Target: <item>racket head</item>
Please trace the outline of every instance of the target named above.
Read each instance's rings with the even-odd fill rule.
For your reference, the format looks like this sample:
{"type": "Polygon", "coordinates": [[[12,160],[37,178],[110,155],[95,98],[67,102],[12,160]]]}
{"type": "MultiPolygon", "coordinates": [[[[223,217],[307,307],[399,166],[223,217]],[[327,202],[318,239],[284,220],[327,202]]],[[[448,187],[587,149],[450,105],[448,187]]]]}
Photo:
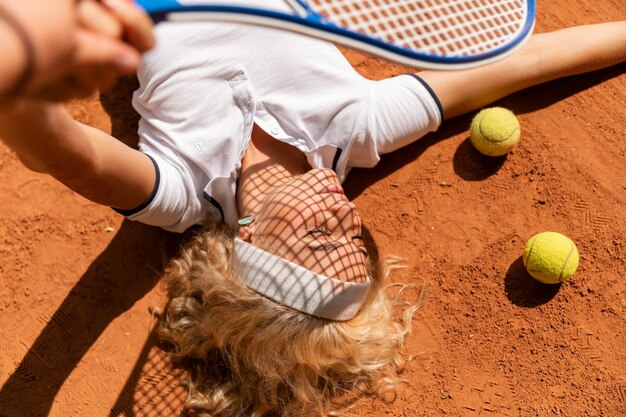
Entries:
{"type": "Polygon", "coordinates": [[[461,69],[482,65],[501,59],[517,50],[533,33],[536,10],[535,0],[307,0],[283,0],[281,8],[260,8],[255,6],[264,2],[248,0],[137,0],[139,4],[157,21],[163,20],[178,21],[226,21],[269,26],[327,40],[405,65],[425,69],[461,69]]]}

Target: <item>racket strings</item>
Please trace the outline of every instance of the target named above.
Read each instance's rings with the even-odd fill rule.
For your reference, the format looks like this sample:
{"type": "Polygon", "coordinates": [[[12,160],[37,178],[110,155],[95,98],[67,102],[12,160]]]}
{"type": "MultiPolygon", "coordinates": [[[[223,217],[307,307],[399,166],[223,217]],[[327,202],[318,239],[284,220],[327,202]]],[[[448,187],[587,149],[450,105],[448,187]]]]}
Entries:
{"type": "Polygon", "coordinates": [[[401,0],[310,0],[310,5],[313,10],[338,26],[374,37],[388,43],[418,52],[444,56],[463,56],[479,54],[490,51],[508,42],[522,32],[526,11],[526,2],[519,0],[423,0],[419,1],[401,0]]]}

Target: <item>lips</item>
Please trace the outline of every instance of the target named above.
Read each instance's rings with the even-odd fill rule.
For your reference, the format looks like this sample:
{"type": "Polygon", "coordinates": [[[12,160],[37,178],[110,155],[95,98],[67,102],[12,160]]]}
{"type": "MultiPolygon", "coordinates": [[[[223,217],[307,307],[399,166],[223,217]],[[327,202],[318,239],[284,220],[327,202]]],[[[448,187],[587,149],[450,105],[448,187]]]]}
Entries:
{"type": "Polygon", "coordinates": [[[325,187],[321,190],[320,194],[339,194],[343,195],[345,194],[343,189],[340,185],[336,184],[331,184],[324,186],[325,187]]]}

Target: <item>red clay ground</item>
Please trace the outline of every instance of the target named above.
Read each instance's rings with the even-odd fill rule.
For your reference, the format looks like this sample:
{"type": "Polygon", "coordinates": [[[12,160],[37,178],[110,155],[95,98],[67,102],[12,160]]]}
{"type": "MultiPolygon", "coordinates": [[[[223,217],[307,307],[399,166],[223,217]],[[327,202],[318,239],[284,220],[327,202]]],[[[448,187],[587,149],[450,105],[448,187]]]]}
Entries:
{"type": "MultiPolygon", "coordinates": [[[[418,312],[405,352],[416,357],[404,374],[410,383],[394,402],[365,399],[358,403],[353,415],[384,416],[626,416],[626,283],[626,169],[625,119],[626,97],[625,65],[605,71],[560,81],[509,97],[498,104],[514,109],[522,122],[523,135],[520,145],[504,159],[481,157],[469,144],[467,131],[470,115],[451,121],[439,132],[383,159],[376,169],[351,173],[345,188],[360,208],[367,228],[382,252],[406,257],[408,268],[394,278],[427,287],[426,305],[418,312]],[[556,230],[571,236],[581,251],[580,269],[570,281],[558,287],[537,284],[525,272],[520,258],[525,241],[538,231],[556,230]]],[[[167,361],[149,334],[155,322],[149,308],[163,304],[162,293],[157,284],[163,265],[176,249],[177,236],[126,221],[109,209],[95,206],[45,177],[26,171],[9,151],[0,146],[0,333],[0,417],[129,417],[178,416],[185,394],[179,373],[169,369],[167,361]]],[[[624,0],[544,0],[539,2],[537,32],[551,30],[568,25],[626,19],[624,0]]],[[[133,82],[127,82],[111,94],[69,105],[76,117],[134,143],[136,118],[128,104],[133,82]]],[[[377,79],[406,71],[402,68],[349,52],[348,56],[360,72],[377,79]]]]}

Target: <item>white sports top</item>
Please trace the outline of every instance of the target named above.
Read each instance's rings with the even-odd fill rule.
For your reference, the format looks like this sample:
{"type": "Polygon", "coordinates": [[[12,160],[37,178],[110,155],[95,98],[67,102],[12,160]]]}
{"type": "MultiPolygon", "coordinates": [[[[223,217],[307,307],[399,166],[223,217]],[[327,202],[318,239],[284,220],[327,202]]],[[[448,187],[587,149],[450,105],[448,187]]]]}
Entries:
{"type": "Polygon", "coordinates": [[[442,120],[441,106],[429,87],[418,76],[402,75],[379,81],[368,80],[358,74],[338,50],[330,43],[279,30],[229,23],[161,23],[156,27],[157,47],[146,54],[138,75],[141,87],[134,93],[133,104],[141,117],[139,125],[139,149],[154,159],[158,180],[150,198],[135,210],[120,212],[129,218],[179,233],[212,217],[235,227],[239,214],[236,205],[235,193],[241,162],[249,142],[252,128],[255,123],[270,135],[301,150],[313,168],[333,168],[342,182],[351,167],[373,167],[379,160],[379,155],[399,148],[438,128],[442,120]]]}

